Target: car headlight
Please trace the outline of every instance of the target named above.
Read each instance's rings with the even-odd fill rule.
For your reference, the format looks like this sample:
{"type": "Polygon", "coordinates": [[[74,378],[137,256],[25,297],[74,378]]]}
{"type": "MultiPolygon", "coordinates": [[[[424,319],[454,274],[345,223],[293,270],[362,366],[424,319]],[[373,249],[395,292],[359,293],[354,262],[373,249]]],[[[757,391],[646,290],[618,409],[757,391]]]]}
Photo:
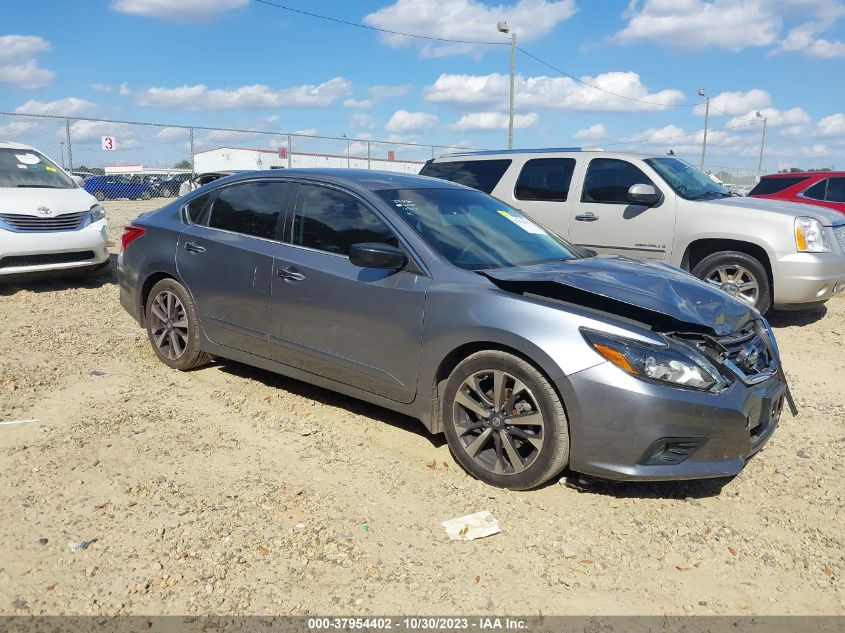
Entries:
{"type": "Polygon", "coordinates": [[[100,220],[106,218],[106,213],[104,208],[100,204],[96,204],[91,207],[89,211],[91,218],[92,223],[100,220]]]}
{"type": "Polygon", "coordinates": [[[830,247],[823,226],[817,219],[809,217],[797,217],[795,220],[795,235],[796,245],[798,252],[804,252],[817,253],[830,252],[830,247]]]}
{"type": "Polygon", "coordinates": [[[645,381],[670,384],[674,386],[702,391],[717,391],[727,384],[725,380],[707,359],[691,347],[679,343],[671,342],[664,346],[653,345],[582,328],[581,333],[589,344],[603,357],[627,373],[645,381]]]}

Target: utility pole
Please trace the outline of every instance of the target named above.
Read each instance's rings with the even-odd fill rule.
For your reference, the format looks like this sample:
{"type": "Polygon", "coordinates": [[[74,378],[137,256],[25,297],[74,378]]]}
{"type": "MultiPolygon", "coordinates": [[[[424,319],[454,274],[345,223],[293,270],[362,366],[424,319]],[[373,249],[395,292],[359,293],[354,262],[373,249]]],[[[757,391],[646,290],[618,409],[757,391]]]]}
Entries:
{"type": "Polygon", "coordinates": [[[511,45],[510,70],[509,89],[509,112],[508,135],[508,149],[512,149],[513,145],[514,102],[515,57],[516,45],[516,32],[511,32],[506,22],[502,21],[497,23],[497,30],[505,34],[510,33],[511,45]]]}
{"type": "Polygon", "coordinates": [[[703,141],[700,165],[700,169],[704,171],[708,127],[709,115],[709,98],[706,94],[705,89],[701,88],[698,92],[699,96],[705,97],[705,117],[704,128],[703,141]]]}
{"type": "Polygon", "coordinates": [[[761,143],[760,154],[758,166],[758,176],[762,174],[762,167],[764,151],[765,140],[767,123],[767,117],[763,116],[761,112],[757,110],[756,115],[758,118],[762,118],[763,124],[761,143]]]}

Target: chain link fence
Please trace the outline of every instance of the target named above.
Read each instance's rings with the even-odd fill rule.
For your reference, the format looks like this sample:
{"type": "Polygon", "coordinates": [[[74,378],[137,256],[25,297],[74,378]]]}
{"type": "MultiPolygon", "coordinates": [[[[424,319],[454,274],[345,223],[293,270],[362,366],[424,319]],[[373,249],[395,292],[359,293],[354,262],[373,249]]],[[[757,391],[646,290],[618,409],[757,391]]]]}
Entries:
{"type": "Polygon", "coordinates": [[[128,223],[141,212],[159,207],[178,194],[181,183],[192,175],[207,172],[293,168],[346,167],[418,174],[425,161],[443,153],[462,148],[434,145],[254,130],[173,125],[86,118],[0,113],[0,142],[19,142],[36,148],[68,171],[83,178],[87,190],[103,202],[113,228],[128,223]]]}

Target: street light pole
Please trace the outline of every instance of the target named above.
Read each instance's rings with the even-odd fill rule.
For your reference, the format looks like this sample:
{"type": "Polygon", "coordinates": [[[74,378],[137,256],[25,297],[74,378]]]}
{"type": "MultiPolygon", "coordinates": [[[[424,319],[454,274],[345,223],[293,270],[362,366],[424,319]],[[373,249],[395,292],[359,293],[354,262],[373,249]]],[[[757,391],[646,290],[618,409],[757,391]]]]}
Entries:
{"type": "Polygon", "coordinates": [[[760,154],[758,166],[758,177],[762,172],[762,166],[764,151],[765,140],[767,123],[767,117],[763,116],[760,111],[756,111],[756,116],[763,119],[763,128],[762,132],[760,154]]]}
{"type": "Polygon", "coordinates": [[[700,164],[700,168],[703,172],[704,168],[708,128],[709,114],[709,97],[707,97],[704,88],[698,90],[698,95],[705,97],[705,116],[703,140],[702,150],[700,164]]]}
{"type": "Polygon", "coordinates": [[[497,30],[505,34],[510,33],[511,45],[510,70],[509,87],[509,112],[508,135],[508,149],[512,149],[513,145],[514,102],[515,57],[516,43],[516,32],[511,32],[506,22],[497,22],[497,30]]]}

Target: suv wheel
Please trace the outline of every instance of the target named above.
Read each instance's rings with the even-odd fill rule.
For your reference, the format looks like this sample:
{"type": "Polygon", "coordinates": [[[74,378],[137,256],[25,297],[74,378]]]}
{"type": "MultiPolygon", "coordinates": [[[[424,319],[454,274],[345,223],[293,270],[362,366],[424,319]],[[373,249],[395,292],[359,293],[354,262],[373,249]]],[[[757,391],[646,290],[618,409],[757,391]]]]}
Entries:
{"type": "Polygon", "coordinates": [[[200,349],[199,321],[194,304],[185,288],[175,280],[167,278],[157,282],[150,291],[146,307],[146,321],[149,340],[157,356],[163,363],[172,368],[185,371],[207,364],[211,360],[211,356],[200,349]]]}
{"type": "Polygon", "coordinates": [[[472,355],[460,363],[448,378],[442,403],[441,415],[446,437],[456,461],[473,476],[491,485],[518,490],[528,489],[541,485],[560,472],[568,464],[569,444],[567,417],[557,393],[540,372],[522,359],[501,351],[484,351],[472,355]]]}
{"type": "Polygon", "coordinates": [[[163,197],[170,197],[173,195],[170,189],[168,188],[164,188],[160,190],[160,195],[163,197]]]}
{"type": "Polygon", "coordinates": [[[765,313],[771,306],[771,289],[768,276],[764,267],[757,259],[745,253],[734,251],[726,251],[712,254],[701,260],[691,271],[694,276],[757,308],[761,313],[765,313]]]}
{"type": "Polygon", "coordinates": [[[93,194],[96,200],[101,201],[105,200],[106,199],[106,195],[104,191],[100,190],[96,190],[93,194]]]}
{"type": "Polygon", "coordinates": [[[141,192],[140,197],[141,200],[148,200],[152,197],[150,192],[145,190],[146,191],[141,192]]]}

